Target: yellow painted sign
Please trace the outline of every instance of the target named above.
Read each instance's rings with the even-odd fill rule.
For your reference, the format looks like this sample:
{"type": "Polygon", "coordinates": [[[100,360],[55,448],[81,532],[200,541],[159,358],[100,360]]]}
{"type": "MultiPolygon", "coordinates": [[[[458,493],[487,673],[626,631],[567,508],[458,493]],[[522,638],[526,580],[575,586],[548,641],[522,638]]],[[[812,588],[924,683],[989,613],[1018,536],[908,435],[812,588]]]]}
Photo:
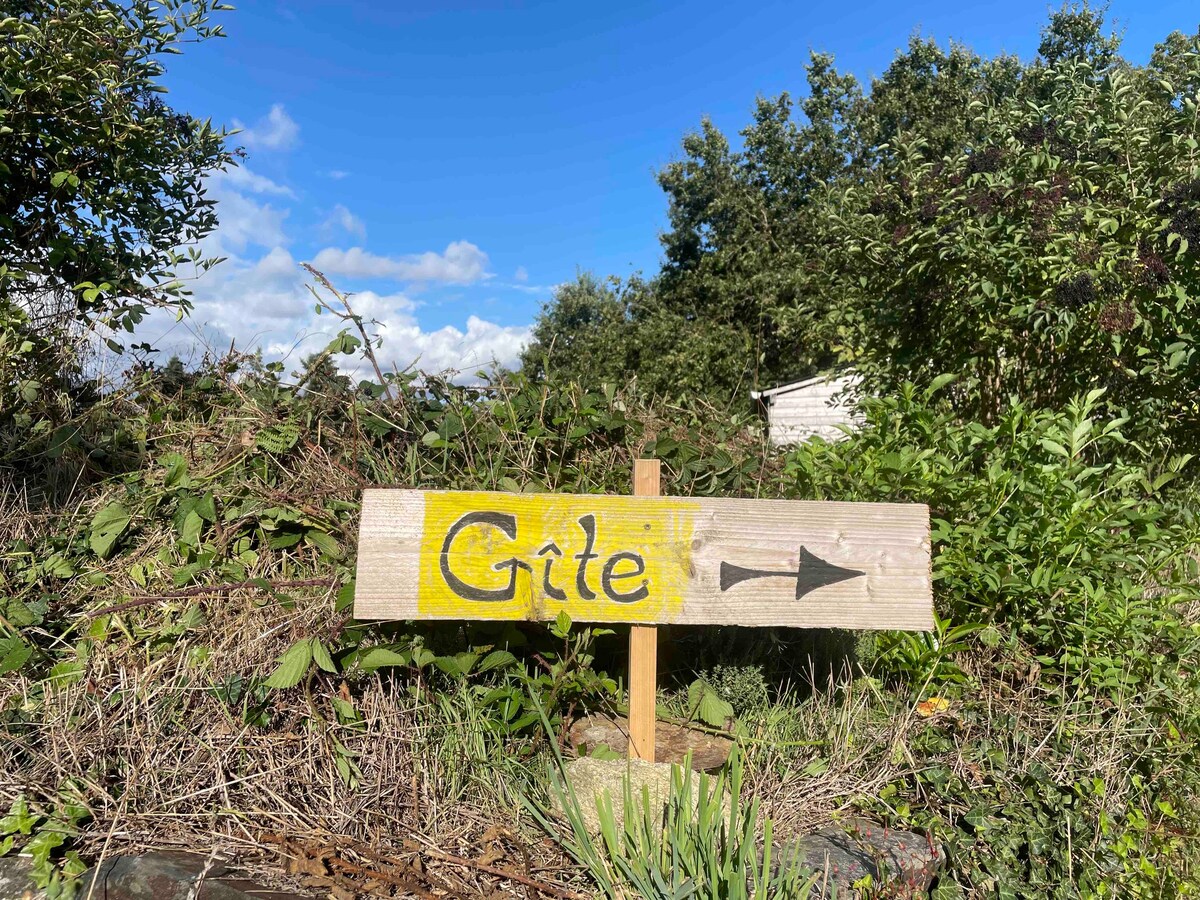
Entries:
{"type": "Polygon", "coordinates": [[[932,625],[927,508],[917,505],[833,503],[439,491],[371,490],[364,493],[355,607],[358,618],[551,620],[564,610],[574,620],[649,624],[678,622],[886,628],[927,628],[932,625]]]}
{"type": "Polygon", "coordinates": [[[609,620],[619,615],[622,621],[650,623],[667,620],[683,608],[697,503],[678,499],[640,500],[635,520],[621,514],[628,509],[628,498],[523,494],[508,495],[502,505],[495,502],[496,495],[480,492],[427,494],[425,503],[417,603],[419,617],[441,618],[461,616],[465,603],[486,603],[487,618],[524,619],[551,619],[563,610],[578,620],[609,620]]]}

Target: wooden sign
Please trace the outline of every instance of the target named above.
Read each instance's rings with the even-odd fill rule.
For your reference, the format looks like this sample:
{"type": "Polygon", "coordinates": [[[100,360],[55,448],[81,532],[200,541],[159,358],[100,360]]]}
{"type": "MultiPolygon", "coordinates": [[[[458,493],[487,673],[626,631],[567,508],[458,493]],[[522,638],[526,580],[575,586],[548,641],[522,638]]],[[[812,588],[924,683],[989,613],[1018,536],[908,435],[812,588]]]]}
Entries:
{"type": "Polygon", "coordinates": [[[924,505],[865,503],[428,491],[375,489],[364,492],[354,612],[358,619],[437,619],[548,620],[565,610],[573,620],[595,622],[721,624],[923,630],[933,628],[930,565],[929,512],[924,505]]]}

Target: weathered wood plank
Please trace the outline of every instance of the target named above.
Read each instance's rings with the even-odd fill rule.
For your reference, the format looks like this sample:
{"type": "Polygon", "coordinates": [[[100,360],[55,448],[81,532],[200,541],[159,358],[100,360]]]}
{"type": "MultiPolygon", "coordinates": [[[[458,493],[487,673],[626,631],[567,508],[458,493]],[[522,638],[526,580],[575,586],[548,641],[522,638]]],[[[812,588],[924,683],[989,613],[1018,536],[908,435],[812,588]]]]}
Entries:
{"type": "MultiPolygon", "coordinates": [[[[629,645],[629,722],[630,726],[629,757],[655,762],[657,675],[657,627],[634,624],[630,626],[629,645]]],[[[661,465],[658,459],[638,459],[634,461],[633,482],[633,494],[637,497],[659,497],[661,493],[660,481],[661,465]]]]}
{"type": "Polygon", "coordinates": [[[929,515],[924,505],[695,498],[663,498],[374,489],[364,492],[355,607],[360,619],[551,619],[563,608],[574,620],[605,622],[766,625],[921,630],[932,628],[929,515]]]}

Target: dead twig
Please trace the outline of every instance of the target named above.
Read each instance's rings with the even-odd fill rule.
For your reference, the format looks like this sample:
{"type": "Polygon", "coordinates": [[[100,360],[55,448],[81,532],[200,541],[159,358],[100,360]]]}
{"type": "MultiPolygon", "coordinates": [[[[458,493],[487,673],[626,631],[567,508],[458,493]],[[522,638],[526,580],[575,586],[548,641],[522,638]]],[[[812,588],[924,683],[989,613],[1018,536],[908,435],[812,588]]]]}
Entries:
{"type": "Polygon", "coordinates": [[[88,618],[124,611],[168,600],[181,599],[212,594],[219,594],[248,589],[273,590],[307,587],[333,587],[337,580],[333,578],[312,578],[277,581],[265,581],[261,579],[253,579],[240,582],[199,586],[187,589],[142,597],[126,602],[105,607],[86,613],[88,618]]]}
{"type": "Polygon", "coordinates": [[[439,900],[438,896],[431,892],[426,890],[411,879],[397,876],[377,869],[359,866],[340,856],[331,856],[326,861],[332,871],[340,870],[372,880],[381,881],[403,889],[415,895],[423,900],[439,900]]]}
{"type": "Polygon", "coordinates": [[[503,878],[531,887],[546,894],[568,900],[587,900],[583,895],[555,885],[500,868],[476,862],[468,859],[444,852],[422,847],[411,841],[403,841],[405,848],[424,854],[432,859],[472,869],[503,878]]]}

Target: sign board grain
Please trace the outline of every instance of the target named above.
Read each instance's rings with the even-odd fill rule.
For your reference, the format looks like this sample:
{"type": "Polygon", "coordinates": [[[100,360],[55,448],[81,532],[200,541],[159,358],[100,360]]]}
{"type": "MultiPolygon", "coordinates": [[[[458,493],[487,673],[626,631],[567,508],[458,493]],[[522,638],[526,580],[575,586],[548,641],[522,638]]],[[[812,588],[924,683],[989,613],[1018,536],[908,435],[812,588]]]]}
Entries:
{"type": "Polygon", "coordinates": [[[439,619],[548,620],[564,610],[575,620],[597,622],[770,625],[864,629],[928,630],[933,627],[930,566],[929,512],[924,505],[865,503],[370,489],[364,492],[354,610],[358,619],[439,619]]]}

